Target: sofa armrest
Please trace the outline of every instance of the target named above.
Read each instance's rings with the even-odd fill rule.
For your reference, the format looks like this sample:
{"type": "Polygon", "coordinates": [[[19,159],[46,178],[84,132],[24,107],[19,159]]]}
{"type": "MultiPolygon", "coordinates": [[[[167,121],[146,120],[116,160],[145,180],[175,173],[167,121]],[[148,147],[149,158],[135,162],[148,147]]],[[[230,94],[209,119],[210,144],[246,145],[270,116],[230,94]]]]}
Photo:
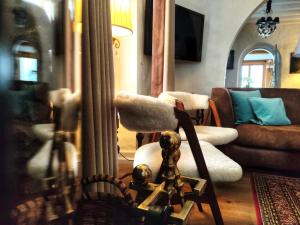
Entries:
{"type": "Polygon", "coordinates": [[[235,126],[234,123],[235,117],[234,119],[234,114],[232,102],[230,94],[227,88],[213,88],[212,91],[212,96],[211,98],[215,103],[218,113],[219,113],[220,121],[223,127],[229,127],[233,128],[235,126]]]}

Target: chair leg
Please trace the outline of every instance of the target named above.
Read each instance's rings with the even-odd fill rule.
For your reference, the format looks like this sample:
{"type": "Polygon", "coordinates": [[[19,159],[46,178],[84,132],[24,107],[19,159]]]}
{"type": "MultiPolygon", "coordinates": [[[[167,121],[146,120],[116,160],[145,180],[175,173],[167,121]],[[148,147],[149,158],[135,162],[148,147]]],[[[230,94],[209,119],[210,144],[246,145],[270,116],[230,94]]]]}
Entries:
{"type": "Polygon", "coordinates": [[[217,200],[213,187],[211,182],[208,181],[206,189],[206,193],[208,200],[208,202],[210,206],[215,222],[216,225],[224,225],[223,219],[221,213],[217,200]]]}
{"type": "MultiPolygon", "coordinates": [[[[198,209],[200,212],[204,212],[201,202],[201,199],[197,199],[196,197],[195,203],[196,202],[198,209]]],[[[195,187],[196,186],[192,184],[191,187],[191,189],[194,189],[195,187]]]]}
{"type": "Polygon", "coordinates": [[[137,142],[137,146],[138,148],[142,146],[142,143],[144,138],[144,134],[142,133],[137,133],[136,136],[137,142]]]}
{"type": "Polygon", "coordinates": [[[202,212],[204,212],[201,202],[202,201],[197,201],[196,203],[199,211],[202,212]]]}
{"type": "Polygon", "coordinates": [[[174,110],[176,117],[179,121],[179,126],[180,124],[183,128],[186,134],[189,144],[199,172],[201,178],[205,179],[207,182],[207,186],[205,190],[206,196],[212,212],[215,222],[216,225],[224,225],[224,224],[220,210],[218,204],[214,190],[208,171],[198,139],[192,122],[188,114],[175,108],[174,110]]]}

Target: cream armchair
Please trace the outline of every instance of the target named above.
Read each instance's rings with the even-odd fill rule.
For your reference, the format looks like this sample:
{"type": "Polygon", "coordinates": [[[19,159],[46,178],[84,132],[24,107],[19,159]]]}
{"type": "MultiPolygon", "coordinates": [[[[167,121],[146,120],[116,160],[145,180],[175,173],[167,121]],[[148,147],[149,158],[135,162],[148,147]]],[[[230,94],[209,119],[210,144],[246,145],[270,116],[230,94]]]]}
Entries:
{"type": "MultiPolygon", "coordinates": [[[[172,105],[164,102],[160,99],[152,97],[128,93],[129,92],[121,92],[116,96],[115,103],[120,116],[120,121],[125,128],[133,131],[147,133],[160,132],[168,130],[176,130],[181,126],[186,135],[187,141],[182,141],[180,148],[181,150],[181,156],[178,163],[178,168],[183,176],[194,177],[199,177],[207,180],[207,187],[204,198],[211,208],[216,224],[220,225],[224,224],[222,218],[213,188],[212,181],[217,182],[233,182],[239,180],[242,175],[242,169],[238,164],[229,158],[211,144],[207,142],[198,140],[195,130],[190,117],[186,112],[178,109],[172,105]]],[[[160,170],[162,161],[161,152],[161,148],[158,142],[154,142],[141,146],[136,152],[133,165],[145,164],[149,166],[152,172],[154,180],[160,177],[160,170]]],[[[201,209],[201,199],[196,198],[200,211],[201,209]]]]}
{"type": "MultiPolygon", "coordinates": [[[[54,123],[46,124],[37,124],[32,127],[32,130],[36,137],[40,139],[44,144],[39,150],[29,161],[27,165],[27,172],[33,177],[38,179],[42,179],[49,176],[49,162],[51,165],[51,172],[53,176],[57,175],[59,171],[59,151],[55,148],[53,139],[54,141],[55,132],[61,131],[68,132],[73,132],[76,130],[78,122],[78,117],[80,105],[80,93],[78,92],[73,93],[68,89],[60,89],[49,92],[49,100],[53,107],[54,119],[54,123]]],[[[78,174],[78,153],[76,147],[70,142],[64,140],[64,146],[66,161],[69,163],[66,163],[67,167],[67,171],[76,175],[78,174]]]]}
{"type": "MultiPolygon", "coordinates": [[[[210,143],[215,146],[226,145],[233,141],[238,137],[238,133],[236,129],[230,128],[225,128],[221,127],[221,122],[218,115],[217,110],[212,100],[210,100],[208,96],[204,95],[194,94],[186,92],[174,92],[168,91],[170,92],[164,92],[159,95],[159,99],[164,102],[180,108],[180,109],[188,111],[196,110],[206,110],[211,113],[215,121],[216,126],[207,126],[208,117],[209,113],[207,113],[205,117],[203,111],[202,112],[202,123],[200,126],[199,124],[194,126],[198,139],[202,141],[206,141],[210,143]]],[[[182,140],[187,140],[186,135],[182,128],[179,131],[182,140]]]]}

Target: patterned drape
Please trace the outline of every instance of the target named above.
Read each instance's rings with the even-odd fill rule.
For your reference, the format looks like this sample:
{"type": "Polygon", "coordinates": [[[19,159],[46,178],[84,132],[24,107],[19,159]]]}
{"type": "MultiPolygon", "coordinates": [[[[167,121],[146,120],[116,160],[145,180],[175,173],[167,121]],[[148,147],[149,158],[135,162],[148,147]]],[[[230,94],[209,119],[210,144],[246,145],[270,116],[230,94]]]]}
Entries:
{"type": "MultiPolygon", "coordinates": [[[[117,158],[116,135],[116,123],[115,110],[113,105],[114,93],[114,75],[113,66],[112,43],[111,27],[110,8],[110,0],[83,0],[83,17],[82,50],[82,105],[83,109],[82,122],[82,157],[83,177],[95,174],[108,174],[113,176],[117,176],[117,158]]],[[[94,190],[103,191],[107,191],[110,189],[103,185],[98,185],[98,187],[93,187],[94,190]]]]}

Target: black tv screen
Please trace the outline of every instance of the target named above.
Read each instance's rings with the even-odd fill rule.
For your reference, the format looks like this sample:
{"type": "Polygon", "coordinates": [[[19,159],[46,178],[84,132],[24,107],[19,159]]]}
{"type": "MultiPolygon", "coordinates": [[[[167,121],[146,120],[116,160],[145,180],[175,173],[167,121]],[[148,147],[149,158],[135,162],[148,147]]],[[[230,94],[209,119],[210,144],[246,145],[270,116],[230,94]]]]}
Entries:
{"type": "MultiPolygon", "coordinates": [[[[202,49],[203,38],[204,20],[204,15],[193,11],[178,5],[176,5],[175,8],[175,59],[179,60],[196,61],[201,61],[202,49]]],[[[147,0],[146,3],[145,21],[144,44],[144,53],[147,55],[151,55],[152,51],[152,29],[153,7],[153,0],[147,0]]]]}

